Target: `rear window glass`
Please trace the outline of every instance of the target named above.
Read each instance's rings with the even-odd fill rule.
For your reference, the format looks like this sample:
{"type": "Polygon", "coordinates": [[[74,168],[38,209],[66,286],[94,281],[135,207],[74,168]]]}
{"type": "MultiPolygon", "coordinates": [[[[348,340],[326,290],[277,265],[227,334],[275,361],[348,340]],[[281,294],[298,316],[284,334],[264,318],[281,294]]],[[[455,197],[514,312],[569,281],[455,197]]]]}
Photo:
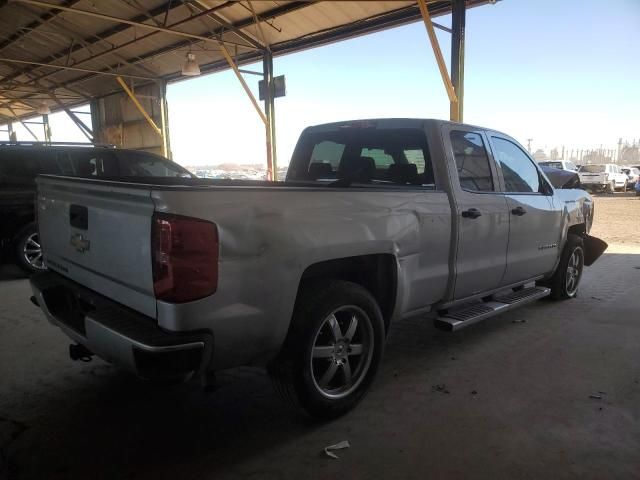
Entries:
{"type": "Polygon", "coordinates": [[[294,153],[288,172],[287,180],[324,182],[328,183],[343,179],[349,184],[368,184],[396,186],[416,186],[435,188],[434,176],[425,134],[419,129],[347,128],[337,130],[308,133],[303,136],[294,153]]]}
{"type": "Polygon", "coordinates": [[[604,173],[605,171],[606,166],[604,165],[584,165],[582,166],[581,166],[579,171],[581,172],[590,173],[604,173]]]}
{"type": "Polygon", "coordinates": [[[74,170],[76,176],[91,177],[110,177],[118,175],[118,168],[115,156],[110,152],[105,150],[90,148],[83,148],[69,151],[68,156],[71,166],[74,170]]]}
{"type": "Polygon", "coordinates": [[[119,161],[120,176],[127,177],[190,177],[191,175],[186,169],[162,157],[147,153],[127,151],[118,151],[119,161]]]}
{"type": "Polygon", "coordinates": [[[562,163],[560,162],[540,162],[540,166],[541,165],[558,169],[562,169],[563,167],[562,163]]]}

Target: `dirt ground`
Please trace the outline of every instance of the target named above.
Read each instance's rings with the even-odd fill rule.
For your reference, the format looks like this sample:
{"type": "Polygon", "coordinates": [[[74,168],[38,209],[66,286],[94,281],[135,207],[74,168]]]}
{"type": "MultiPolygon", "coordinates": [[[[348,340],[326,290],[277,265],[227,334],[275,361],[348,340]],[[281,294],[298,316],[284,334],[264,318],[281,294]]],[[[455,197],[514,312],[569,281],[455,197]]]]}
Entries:
{"type": "Polygon", "coordinates": [[[222,375],[219,390],[206,394],[193,384],[159,388],[139,381],[97,359],[90,363],[72,362],[67,357],[68,339],[46,321],[40,311],[30,303],[28,282],[12,267],[0,268],[0,479],[369,479],[635,479],[640,478],[640,226],[640,200],[631,195],[597,196],[594,234],[611,243],[608,252],[592,267],[585,270],[578,299],[558,303],[543,300],[451,334],[435,330],[430,322],[419,318],[395,323],[391,329],[382,369],[368,397],[353,411],[337,421],[321,424],[291,413],[277,398],[264,372],[245,367],[222,375]],[[352,447],[338,452],[339,460],[326,457],[322,447],[348,439],[352,447]]]}
{"type": "Polygon", "coordinates": [[[615,249],[632,249],[640,246],[640,197],[632,193],[595,196],[595,217],[591,235],[604,239],[615,249]]]}

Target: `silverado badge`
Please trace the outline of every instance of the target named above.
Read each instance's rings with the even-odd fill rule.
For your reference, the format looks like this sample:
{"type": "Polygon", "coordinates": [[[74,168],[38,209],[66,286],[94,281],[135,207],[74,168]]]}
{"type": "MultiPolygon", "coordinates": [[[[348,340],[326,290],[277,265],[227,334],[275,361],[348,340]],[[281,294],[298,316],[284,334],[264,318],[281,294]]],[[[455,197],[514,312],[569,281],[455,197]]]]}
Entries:
{"type": "Polygon", "coordinates": [[[78,252],[83,253],[90,249],[90,241],[84,238],[82,234],[75,234],[71,236],[70,243],[78,252]]]}

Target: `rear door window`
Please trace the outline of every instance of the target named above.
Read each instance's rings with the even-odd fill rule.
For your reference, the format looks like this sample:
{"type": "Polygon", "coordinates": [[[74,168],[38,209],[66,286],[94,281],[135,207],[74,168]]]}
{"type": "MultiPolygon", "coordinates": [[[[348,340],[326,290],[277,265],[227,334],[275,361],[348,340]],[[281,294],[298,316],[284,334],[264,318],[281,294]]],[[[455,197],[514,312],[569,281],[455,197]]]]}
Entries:
{"type": "Polygon", "coordinates": [[[481,135],[475,132],[457,131],[455,130],[450,133],[450,138],[456,164],[460,185],[464,190],[471,191],[486,192],[495,190],[490,163],[485,144],[481,135]]]}

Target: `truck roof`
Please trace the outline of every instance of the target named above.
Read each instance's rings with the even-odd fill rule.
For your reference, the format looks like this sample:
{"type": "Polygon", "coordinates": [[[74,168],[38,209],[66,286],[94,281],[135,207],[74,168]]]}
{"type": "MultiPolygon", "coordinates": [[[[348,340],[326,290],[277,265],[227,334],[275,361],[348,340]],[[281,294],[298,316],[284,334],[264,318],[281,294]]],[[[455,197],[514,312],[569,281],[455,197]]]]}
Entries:
{"type": "Polygon", "coordinates": [[[449,124],[493,131],[497,133],[505,134],[494,129],[465,123],[455,122],[447,120],[428,118],[369,118],[367,119],[361,119],[347,120],[310,126],[304,129],[304,133],[325,131],[351,127],[358,128],[376,127],[385,128],[422,128],[425,124],[442,125],[449,124]]]}

